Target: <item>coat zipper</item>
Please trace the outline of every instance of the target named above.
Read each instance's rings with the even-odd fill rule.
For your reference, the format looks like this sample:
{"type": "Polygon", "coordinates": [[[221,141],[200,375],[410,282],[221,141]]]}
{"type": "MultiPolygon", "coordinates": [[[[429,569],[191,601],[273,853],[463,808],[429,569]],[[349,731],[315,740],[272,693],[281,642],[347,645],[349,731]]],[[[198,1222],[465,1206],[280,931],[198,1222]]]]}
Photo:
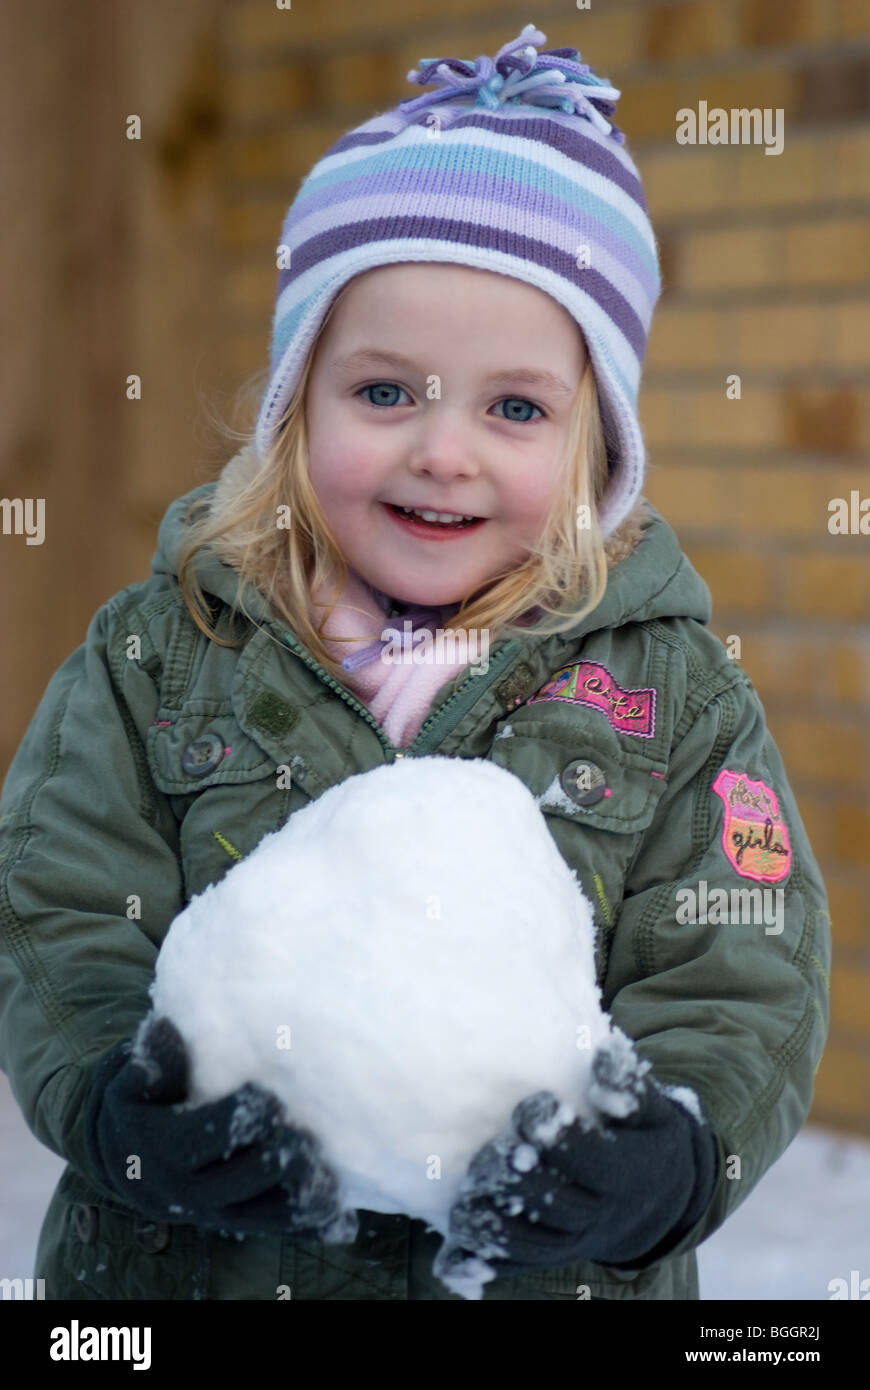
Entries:
{"type": "Polygon", "coordinates": [[[437,740],[438,725],[446,711],[458,702],[463,701],[459,711],[453,710],[455,725],[503,673],[504,669],[522,651],[522,644],[517,638],[508,641],[491,663],[487,681],[484,685],[477,676],[468,679],[432,714],[427,717],[407,751],[409,755],[430,751],[437,740]],[[423,739],[428,730],[427,739],[423,739]]]}
{"type": "MultiPolygon", "coordinates": [[[[354,697],[315,660],[295,635],[287,629],[282,629],[283,634],[292,649],[308,667],[317,673],[324,683],[347,703],[374,729],[385,748],[393,760],[423,751],[415,748],[428,729],[428,745],[432,744],[432,734],[442,716],[457,700],[464,698],[468,709],[475,703],[482,693],[491,686],[503,667],[519,650],[522,644],[516,639],[508,642],[491,664],[488,683],[478,687],[469,699],[470,685],[461,686],[432,714],[427,717],[408,749],[404,750],[397,749],[386,736],[382,727],[374,718],[369,710],[354,697]]],[[[467,711],[463,707],[460,717],[467,711]]]]}

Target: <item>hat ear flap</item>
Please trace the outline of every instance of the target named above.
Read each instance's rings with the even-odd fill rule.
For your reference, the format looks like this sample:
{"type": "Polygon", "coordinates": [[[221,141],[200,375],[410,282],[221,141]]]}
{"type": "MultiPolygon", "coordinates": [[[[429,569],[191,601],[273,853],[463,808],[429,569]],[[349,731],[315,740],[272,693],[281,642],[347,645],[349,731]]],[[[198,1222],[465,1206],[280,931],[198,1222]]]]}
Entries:
{"type": "Polygon", "coordinates": [[[611,409],[606,397],[599,391],[599,406],[606,457],[608,482],[618,471],[621,452],[621,448],[619,436],[611,409]]]}

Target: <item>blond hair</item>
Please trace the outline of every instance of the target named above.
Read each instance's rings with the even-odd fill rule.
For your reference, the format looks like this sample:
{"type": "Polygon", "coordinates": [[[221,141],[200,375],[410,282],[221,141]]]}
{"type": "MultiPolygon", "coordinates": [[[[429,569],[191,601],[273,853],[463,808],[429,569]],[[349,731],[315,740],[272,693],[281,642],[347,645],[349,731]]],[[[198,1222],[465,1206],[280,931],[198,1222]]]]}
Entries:
{"type": "MultiPolygon", "coordinates": [[[[215,542],[220,558],[237,571],[239,578],[233,607],[254,622],[243,601],[247,584],[263,594],[274,615],[291,630],[332,677],[342,682],[346,672],[327,649],[322,633],[347,577],[347,566],[310,482],[305,417],[305,394],[318,340],[348,284],[331,303],[311,347],[295,392],[276,428],[268,454],[250,480],[225,499],[203,503],[198,517],[188,516],[187,538],[178,554],[177,573],[182,596],[195,623],[212,641],[229,647],[239,643],[219,636],[204,615],[210,611],[191,563],[197,551],[215,542]],[[332,574],[337,577],[328,609],[315,628],[309,609],[311,593],[332,574]],[[278,525],[278,517],[289,516],[289,529],[278,525]]],[[[554,634],[570,629],[598,606],[607,586],[607,561],[598,522],[598,508],[608,477],[607,452],[594,373],[589,358],[576,392],[547,515],[525,562],[463,596],[458,610],[441,629],[489,630],[490,639],[554,634]],[[529,611],[538,607],[556,620],[529,622],[529,611]]],[[[239,437],[254,445],[253,430],[239,437]]]]}

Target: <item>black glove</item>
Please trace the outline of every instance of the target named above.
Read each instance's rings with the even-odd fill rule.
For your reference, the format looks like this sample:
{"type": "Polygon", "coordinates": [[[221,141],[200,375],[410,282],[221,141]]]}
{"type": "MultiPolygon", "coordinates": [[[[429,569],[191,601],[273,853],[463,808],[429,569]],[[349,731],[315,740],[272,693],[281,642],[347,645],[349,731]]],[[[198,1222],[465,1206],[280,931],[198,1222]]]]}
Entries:
{"type": "Polygon", "coordinates": [[[182,1037],[169,1019],[150,1014],[135,1039],[118,1043],[97,1065],[84,1107],[84,1143],[91,1167],[101,1184],[150,1220],[189,1224],[235,1235],[300,1234],[332,1243],[353,1241],[358,1227],[356,1213],[341,1210],[336,1175],[323,1158],[320,1144],[310,1132],[286,1125],[277,1096],[251,1083],[224,1098],[192,1108],[183,1105],[188,1093],[189,1058],[182,1037]]]}
{"type": "MultiPolygon", "coordinates": [[[[488,1259],[497,1278],[586,1259],[628,1268],[664,1257],[700,1219],[713,1194],[718,1175],[718,1149],[711,1129],[670,1098],[654,1079],[640,1078],[631,1083],[638,1104],[631,1114],[597,1125],[580,1119],[559,1127],[559,1101],[551,1092],[541,1091],[517,1104],[511,1117],[517,1138],[500,1138],[484,1146],[472,1161],[458,1201],[451,1210],[449,1241],[443,1252],[443,1268],[458,1270],[465,1260],[488,1259]]],[[[607,1054],[601,1051],[592,1061],[596,1081],[612,1085],[607,1054]]]]}

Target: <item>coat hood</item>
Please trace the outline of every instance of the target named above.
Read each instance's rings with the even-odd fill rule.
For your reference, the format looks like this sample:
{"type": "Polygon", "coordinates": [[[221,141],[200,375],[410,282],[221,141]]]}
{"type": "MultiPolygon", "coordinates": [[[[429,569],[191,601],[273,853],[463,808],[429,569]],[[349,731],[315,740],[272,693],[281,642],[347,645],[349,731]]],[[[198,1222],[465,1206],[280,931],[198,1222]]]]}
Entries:
{"type": "MultiPolygon", "coordinates": [[[[713,611],[710,590],[682,551],[675,531],[646,498],[641,497],[617,530],[604,542],[609,574],[606,592],[596,610],[563,635],[567,639],[593,631],[656,618],[690,618],[708,624],[713,611]]],[[[249,481],[259,464],[252,446],[248,445],[226,463],[217,479],[194,488],[170,504],[159,527],[157,545],[152,561],[152,574],[177,577],[177,560],[186,532],[186,515],[193,506],[213,499],[220,503],[249,481]]],[[[233,605],[238,587],[238,571],[222,558],[219,540],[197,552],[192,567],[204,592],[233,605]]],[[[256,620],[271,621],[275,618],[259,591],[247,585],[244,596],[247,609],[256,620]]]]}

